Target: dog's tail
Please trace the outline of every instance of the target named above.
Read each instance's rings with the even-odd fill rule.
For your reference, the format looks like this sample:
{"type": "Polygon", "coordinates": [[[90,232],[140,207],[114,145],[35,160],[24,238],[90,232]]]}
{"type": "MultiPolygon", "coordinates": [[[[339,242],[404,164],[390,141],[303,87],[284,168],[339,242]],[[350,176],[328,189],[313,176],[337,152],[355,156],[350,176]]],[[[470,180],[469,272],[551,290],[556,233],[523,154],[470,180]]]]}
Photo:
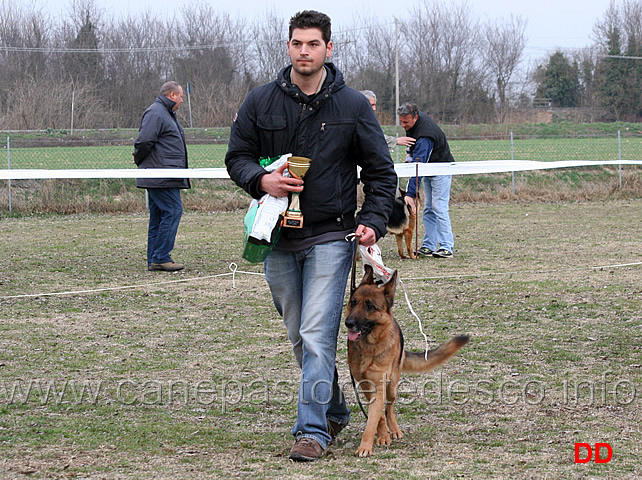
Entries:
{"type": "Polygon", "coordinates": [[[403,363],[403,373],[425,373],[435,368],[444,363],[469,341],[469,336],[463,335],[454,337],[434,350],[428,351],[427,357],[424,353],[416,352],[405,352],[405,359],[403,363]]]}

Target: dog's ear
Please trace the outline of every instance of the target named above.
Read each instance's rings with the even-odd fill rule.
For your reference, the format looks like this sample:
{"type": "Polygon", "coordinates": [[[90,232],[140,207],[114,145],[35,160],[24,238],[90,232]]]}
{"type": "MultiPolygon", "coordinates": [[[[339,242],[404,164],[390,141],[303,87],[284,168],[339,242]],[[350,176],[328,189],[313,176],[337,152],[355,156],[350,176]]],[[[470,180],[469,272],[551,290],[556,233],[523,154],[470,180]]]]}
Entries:
{"type": "Polygon", "coordinates": [[[383,286],[384,290],[384,296],[389,309],[393,307],[394,302],[394,298],[397,284],[398,276],[397,270],[394,270],[393,274],[390,280],[383,286]]]}
{"type": "Polygon", "coordinates": [[[364,267],[365,273],[363,278],[359,286],[365,285],[369,285],[374,284],[374,274],[373,269],[371,265],[366,264],[364,267]]]}

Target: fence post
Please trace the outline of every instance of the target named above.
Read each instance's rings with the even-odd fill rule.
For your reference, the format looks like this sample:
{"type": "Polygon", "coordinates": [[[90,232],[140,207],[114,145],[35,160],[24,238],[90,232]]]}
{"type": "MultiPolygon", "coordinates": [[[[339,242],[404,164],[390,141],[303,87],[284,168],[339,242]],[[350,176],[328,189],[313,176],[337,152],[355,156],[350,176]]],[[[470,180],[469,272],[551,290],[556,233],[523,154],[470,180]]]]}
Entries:
{"type": "MultiPolygon", "coordinates": [[[[513,133],[511,130],[510,135],[511,155],[511,161],[515,160],[514,159],[514,148],[513,133]]],[[[514,196],[516,194],[515,179],[515,173],[513,170],[512,175],[512,192],[514,196]]]]}
{"type": "MultiPolygon", "coordinates": [[[[11,179],[8,179],[8,199],[9,213],[13,212],[12,211],[12,196],[11,179]]],[[[7,137],[7,159],[8,167],[9,171],[11,169],[10,150],[10,137],[7,137]]]]}
{"type": "MultiPolygon", "coordinates": [[[[622,161],[621,152],[621,139],[620,130],[618,130],[618,161],[622,161]]],[[[622,164],[619,164],[619,187],[621,190],[622,186],[622,164]]]]}

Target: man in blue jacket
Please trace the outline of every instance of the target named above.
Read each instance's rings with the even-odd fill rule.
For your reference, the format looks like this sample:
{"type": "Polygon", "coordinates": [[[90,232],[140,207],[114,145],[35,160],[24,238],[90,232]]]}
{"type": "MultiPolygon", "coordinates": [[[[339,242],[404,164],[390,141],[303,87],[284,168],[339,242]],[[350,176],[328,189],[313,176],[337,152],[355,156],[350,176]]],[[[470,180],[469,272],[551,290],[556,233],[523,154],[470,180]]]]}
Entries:
{"type": "MultiPolygon", "coordinates": [[[[160,94],[152,105],[143,114],[138,136],[134,145],[133,159],[138,168],[188,168],[188,159],[184,133],[175,113],[183,102],[183,89],[177,82],[169,81],[162,85],[160,94]]],[[[137,187],[147,189],[148,195],[150,215],[149,221],[147,255],[148,271],[176,271],[184,269],[184,265],[173,261],[170,254],[174,246],[178,228],[183,211],[180,190],[190,188],[190,181],[186,178],[137,178],[136,183],[137,187]]]]}
{"type": "Polygon", "coordinates": [[[339,386],[335,362],[338,331],[340,327],[345,288],[351,265],[353,246],[345,237],[356,232],[362,245],[372,245],[385,234],[388,217],[392,209],[397,179],[393,164],[381,129],[367,99],[358,92],[346,86],[341,72],[331,63],[325,63],[332,51],[330,17],[315,11],[301,11],[290,19],[287,49],[291,64],[280,72],[276,80],[251,91],[241,106],[232,126],[226,164],[230,177],[255,199],[267,193],[277,198],[300,193],[300,208],[304,218],[302,228],[283,228],[281,237],[264,262],[265,274],[277,310],[283,318],[294,353],[302,372],[299,385],[297,421],[292,430],[296,440],[289,457],[295,461],[313,461],[320,458],[332,439],[349,421],[349,411],[339,386]],[[310,166],[303,180],[283,175],[285,165],[270,173],[259,165],[259,158],[289,154],[311,158],[310,166]],[[365,199],[357,222],[355,217],[358,165],[365,188],[365,199]]]}

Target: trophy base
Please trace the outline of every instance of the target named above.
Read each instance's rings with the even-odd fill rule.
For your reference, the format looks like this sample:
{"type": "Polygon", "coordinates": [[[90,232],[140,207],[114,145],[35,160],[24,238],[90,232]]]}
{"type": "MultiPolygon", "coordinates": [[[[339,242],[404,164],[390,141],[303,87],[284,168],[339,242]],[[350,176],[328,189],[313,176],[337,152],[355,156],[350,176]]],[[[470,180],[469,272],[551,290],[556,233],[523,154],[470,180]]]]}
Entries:
{"type": "Polygon", "coordinates": [[[303,217],[301,216],[289,216],[286,214],[283,219],[283,227],[294,228],[302,228],[303,226],[303,217]]]}

